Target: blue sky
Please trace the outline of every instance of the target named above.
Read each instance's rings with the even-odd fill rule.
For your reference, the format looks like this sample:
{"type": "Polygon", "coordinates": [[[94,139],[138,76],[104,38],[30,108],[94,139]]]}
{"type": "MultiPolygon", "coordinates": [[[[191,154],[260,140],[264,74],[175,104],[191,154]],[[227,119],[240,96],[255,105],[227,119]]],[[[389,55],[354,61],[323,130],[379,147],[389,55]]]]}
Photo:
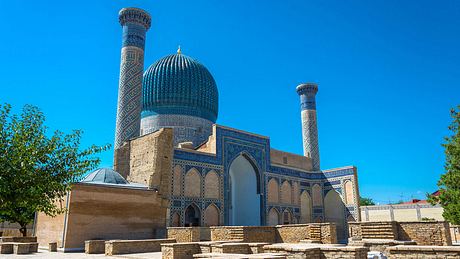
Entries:
{"type": "MultiPolygon", "coordinates": [[[[441,145],[450,122],[449,109],[460,103],[460,2],[454,1],[182,1],[30,1],[0,1],[2,19],[0,103],[8,102],[18,110],[24,104],[35,104],[45,112],[50,128],[68,132],[72,129],[84,129],[83,145],[113,143],[115,122],[121,39],[121,28],[116,17],[121,7],[134,6],[147,10],[153,17],[152,26],[147,35],[145,66],[166,55],[174,53],[180,43],[184,54],[196,58],[210,70],[218,84],[220,101],[218,123],[268,136],[273,148],[302,154],[299,100],[294,88],[301,82],[312,81],[319,83],[317,99],[321,161],[323,169],[352,165],[357,165],[361,195],[383,203],[400,199],[423,198],[425,193],[435,191],[437,179],[443,171],[444,155],[441,145]]],[[[102,154],[103,166],[112,166],[112,151],[102,154]]]]}

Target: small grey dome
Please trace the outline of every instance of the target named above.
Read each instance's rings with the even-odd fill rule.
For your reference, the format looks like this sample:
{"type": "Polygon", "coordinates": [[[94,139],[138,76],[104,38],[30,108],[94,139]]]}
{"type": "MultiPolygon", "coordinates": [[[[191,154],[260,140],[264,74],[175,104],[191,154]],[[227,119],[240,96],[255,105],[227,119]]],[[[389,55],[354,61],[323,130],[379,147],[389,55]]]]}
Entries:
{"type": "Polygon", "coordinates": [[[80,182],[93,183],[99,183],[118,184],[129,184],[119,173],[109,168],[100,168],[89,174],[80,182]]]}

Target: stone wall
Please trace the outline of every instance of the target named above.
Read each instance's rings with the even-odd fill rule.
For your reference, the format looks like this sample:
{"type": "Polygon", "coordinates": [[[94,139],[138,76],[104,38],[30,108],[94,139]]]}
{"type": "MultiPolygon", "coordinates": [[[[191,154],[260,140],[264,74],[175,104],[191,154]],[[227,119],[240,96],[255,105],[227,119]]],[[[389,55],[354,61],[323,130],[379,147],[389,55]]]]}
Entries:
{"type": "Polygon", "coordinates": [[[175,239],[146,239],[142,240],[111,240],[105,242],[105,254],[110,256],[114,255],[123,254],[136,253],[157,252],[161,252],[161,244],[171,243],[175,243],[175,239]]]}
{"type": "MultiPolygon", "coordinates": [[[[35,224],[36,224],[35,235],[38,238],[39,246],[47,247],[49,243],[53,242],[57,242],[57,247],[63,247],[64,229],[67,215],[65,213],[56,215],[55,217],[48,216],[43,213],[38,213],[35,224]]],[[[62,204],[65,205],[68,201],[68,196],[64,198],[62,204]]]]}
{"type": "Polygon", "coordinates": [[[55,242],[66,251],[83,250],[85,240],[101,239],[105,240],[116,239],[133,239],[156,238],[156,228],[161,229],[166,225],[166,213],[169,203],[154,191],[145,189],[139,189],[93,184],[78,183],[73,186],[69,195],[68,208],[68,213],[58,215],[55,219],[40,213],[37,218],[36,233],[40,245],[45,246],[50,242],[55,242]]]}
{"type": "Polygon", "coordinates": [[[385,222],[349,222],[349,233],[352,239],[393,239],[405,241],[415,241],[419,245],[428,245],[447,246],[452,245],[452,242],[448,223],[443,221],[426,221],[404,222],[387,221],[385,222]]]}
{"type": "Polygon", "coordinates": [[[276,228],[267,226],[251,226],[249,227],[244,227],[244,241],[247,242],[263,242],[272,243],[276,242],[276,228]]]}
{"type": "Polygon", "coordinates": [[[211,231],[211,241],[225,241],[236,240],[246,242],[285,243],[297,243],[301,240],[311,239],[310,233],[312,228],[316,228],[318,236],[314,239],[325,244],[333,244],[337,243],[337,238],[336,227],[334,223],[312,223],[308,224],[296,224],[288,225],[266,226],[226,226],[210,227],[211,231]]]}
{"type": "Polygon", "coordinates": [[[114,162],[113,169],[126,179],[127,179],[128,176],[130,171],[130,141],[123,143],[123,145],[119,147],[120,148],[114,150],[114,162]]]}
{"type": "Polygon", "coordinates": [[[303,170],[310,171],[312,170],[312,161],[310,157],[303,156],[291,153],[281,151],[271,148],[270,151],[270,160],[272,164],[278,165],[287,166],[303,170]]]}
{"type": "Polygon", "coordinates": [[[444,246],[448,246],[452,245],[452,242],[448,223],[444,221],[433,221],[421,222],[418,221],[414,222],[398,222],[398,240],[411,240],[415,241],[419,245],[429,245],[444,246]]]}
{"type": "Polygon", "coordinates": [[[263,242],[272,243],[276,242],[276,228],[268,226],[221,226],[217,227],[210,227],[211,231],[211,241],[227,241],[231,240],[249,242],[263,242]]]}
{"type": "MultiPolygon", "coordinates": [[[[19,230],[20,226],[20,225],[16,223],[4,222],[0,222],[0,237],[3,236],[22,236],[22,232],[21,234],[19,230]]],[[[27,228],[27,236],[31,236],[33,233],[32,224],[28,224],[26,228],[27,228]]]]}
{"type": "MultiPolygon", "coordinates": [[[[324,244],[334,244],[338,243],[337,237],[337,231],[335,223],[319,223],[321,230],[321,242],[324,244]]],[[[314,223],[311,225],[315,225],[314,223]]]]}
{"type": "Polygon", "coordinates": [[[449,259],[460,258],[460,247],[454,246],[403,246],[397,245],[399,246],[392,246],[387,248],[385,253],[389,259],[417,258],[430,259],[437,259],[442,258],[449,259]]]}
{"type": "Polygon", "coordinates": [[[174,259],[193,258],[193,254],[198,254],[202,252],[198,243],[172,243],[168,244],[161,244],[162,259],[174,259]]]}
{"type": "Polygon", "coordinates": [[[309,237],[310,226],[307,224],[297,224],[295,225],[280,225],[276,226],[277,234],[277,240],[275,241],[282,243],[297,243],[301,240],[308,239],[309,237]]]}
{"type": "Polygon", "coordinates": [[[287,246],[283,244],[274,244],[265,246],[264,247],[264,252],[269,253],[288,253],[287,258],[311,258],[332,259],[339,258],[362,259],[367,259],[367,253],[369,249],[365,247],[356,247],[336,246],[338,247],[330,246],[323,246],[319,247],[311,246],[287,246]]]}
{"type": "Polygon", "coordinates": [[[145,184],[151,189],[157,190],[160,195],[167,197],[171,194],[171,177],[173,153],[173,131],[169,128],[165,128],[150,134],[148,134],[130,141],[130,171],[127,180],[130,182],[145,184]]]}
{"type": "Polygon", "coordinates": [[[178,243],[183,242],[199,242],[201,239],[201,227],[171,227],[167,228],[167,237],[170,238],[175,239],[178,243]]]}

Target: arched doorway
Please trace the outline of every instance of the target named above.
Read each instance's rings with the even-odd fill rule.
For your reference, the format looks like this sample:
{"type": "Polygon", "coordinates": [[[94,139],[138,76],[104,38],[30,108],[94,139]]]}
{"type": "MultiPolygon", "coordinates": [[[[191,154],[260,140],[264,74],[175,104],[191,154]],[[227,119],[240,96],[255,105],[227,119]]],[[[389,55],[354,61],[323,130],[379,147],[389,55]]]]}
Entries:
{"type": "Polygon", "coordinates": [[[339,194],[334,190],[330,190],[326,195],[324,199],[325,217],[325,222],[332,222],[336,223],[337,235],[340,242],[346,239],[345,218],[345,207],[343,202],[339,194]]]}
{"type": "Polygon", "coordinates": [[[293,223],[293,219],[292,214],[289,210],[286,209],[283,213],[283,223],[284,225],[291,224],[293,223]]]}
{"type": "Polygon", "coordinates": [[[192,204],[188,206],[185,212],[185,227],[196,226],[200,226],[201,220],[200,210],[198,208],[195,204],[192,204]]]}
{"type": "Polygon", "coordinates": [[[257,226],[261,224],[260,215],[260,196],[258,186],[258,175],[254,167],[247,158],[242,155],[240,155],[232,162],[229,169],[230,183],[230,200],[231,200],[229,212],[229,221],[230,225],[247,226],[257,226]]]}

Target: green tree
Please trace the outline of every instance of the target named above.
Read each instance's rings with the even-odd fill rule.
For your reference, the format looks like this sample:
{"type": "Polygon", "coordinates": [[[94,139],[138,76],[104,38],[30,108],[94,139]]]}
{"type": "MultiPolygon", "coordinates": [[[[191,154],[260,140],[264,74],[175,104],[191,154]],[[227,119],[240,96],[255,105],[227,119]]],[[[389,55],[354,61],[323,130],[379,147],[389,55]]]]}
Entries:
{"type": "Polygon", "coordinates": [[[99,164],[100,159],[94,155],[110,148],[109,144],[100,148],[94,145],[87,149],[80,150],[81,131],[77,130],[68,135],[56,130],[50,137],[46,134],[47,128],[44,124],[45,118],[42,112],[36,107],[29,105],[24,106],[21,115],[12,114],[10,104],[0,105],[0,222],[4,221],[15,222],[20,225],[20,231],[25,237],[26,233],[26,226],[33,221],[35,212],[42,212],[51,217],[66,210],[62,205],[62,199],[71,188],[71,184],[81,179],[82,175],[89,170],[93,169],[99,164]]]}
{"type": "Polygon", "coordinates": [[[370,198],[368,198],[360,197],[360,201],[359,199],[360,206],[370,206],[375,205],[375,202],[370,198]]]}
{"type": "Polygon", "coordinates": [[[438,182],[439,190],[439,196],[429,195],[428,196],[430,203],[435,204],[441,204],[444,210],[443,213],[443,217],[452,224],[460,225],[460,133],[459,129],[460,123],[460,105],[455,109],[451,109],[451,116],[453,120],[448,129],[452,131],[452,135],[445,138],[445,143],[441,145],[445,148],[445,173],[443,174],[438,182]]]}

